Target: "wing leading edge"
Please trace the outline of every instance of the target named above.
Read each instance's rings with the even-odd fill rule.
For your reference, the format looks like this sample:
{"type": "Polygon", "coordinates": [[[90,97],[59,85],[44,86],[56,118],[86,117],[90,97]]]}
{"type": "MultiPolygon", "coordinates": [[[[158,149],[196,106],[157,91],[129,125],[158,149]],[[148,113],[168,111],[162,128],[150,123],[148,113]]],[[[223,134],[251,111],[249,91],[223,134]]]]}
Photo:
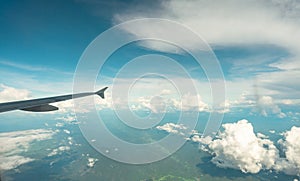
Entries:
{"type": "Polygon", "coordinates": [[[45,112],[58,110],[59,108],[48,104],[63,101],[71,99],[83,97],[93,95],[97,95],[104,99],[104,94],[105,90],[109,87],[106,87],[96,92],[90,92],[74,94],[65,95],[52,97],[35,99],[29,100],[10,102],[4,103],[0,103],[0,113],[15,110],[19,110],[35,112],[45,112]]]}

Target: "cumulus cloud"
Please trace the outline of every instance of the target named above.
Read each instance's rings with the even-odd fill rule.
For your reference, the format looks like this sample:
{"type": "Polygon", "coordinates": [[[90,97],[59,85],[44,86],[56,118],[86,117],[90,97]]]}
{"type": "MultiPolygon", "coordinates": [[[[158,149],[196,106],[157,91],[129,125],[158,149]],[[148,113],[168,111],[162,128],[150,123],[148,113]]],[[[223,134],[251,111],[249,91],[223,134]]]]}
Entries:
{"type": "Polygon", "coordinates": [[[98,160],[98,159],[90,157],[89,156],[87,166],[91,168],[94,167],[94,166],[98,160]]]}
{"type": "Polygon", "coordinates": [[[179,134],[181,135],[185,135],[185,131],[183,130],[187,130],[187,127],[182,124],[168,123],[165,124],[161,126],[159,126],[155,127],[159,130],[163,130],[169,133],[179,134]]]}
{"type": "MultiPolygon", "coordinates": [[[[230,168],[240,170],[245,173],[257,173],[263,170],[273,170],[286,173],[286,174],[291,175],[300,176],[300,158],[299,154],[300,150],[300,145],[299,141],[300,137],[300,127],[292,127],[291,130],[282,133],[283,138],[278,141],[280,147],[276,147],[273,141],[270,140],[269,137],[261,133],[255,133],[252,124],[245,120],[241,120],[235,123],[227,123],[222,125],[223,129],[219,133],[216,138],[204,137],[195,130],[189,132],[185,126],[172,123],[168,123],[162,126],[158,126],[157,129],[165,131],[169,133],[182,135],[185,139],[186,134],[192,134],[188,140],[193,142],[200,143],[199,148],[204,151],[210,153],[212,156],[212,163],[222,168],[230,168]],[[280,154],[282,151],[283,155],[280,154]]],[[[272,129],[270,133],[275,133],[272,129]]]]}
{"type": "Polygon", "coordinates": [[[22,100],[30,98],[30,91],[23,89],[15,89],[17,88],[7,86],[3,84],[0,84],[0,102],[6,102],[11,101],[22,100]]]}
{"type": "Polygon", "coordinates": [[[207,103],[203,102],[202,97],[199,95],[192,95],[188,93],[186,94],[184,94],[181,99],[181,104],[175,104],[177,107],[177,109],[185,111],[188,110],[196,110],[200,112],[206,111],[207,113],[210,110],[209,105],[207,103]]]}
{"type": "Polygon", "coordinates": [[[69,151],[70,149],[70,147],[68,146],[60,146],[60,147],[53,149],[52,152],[51,151],[48,155],[48,157],[54,156],[58,154],[60,154],[66,151],[69,151]]]}
{"type": "Polygon", "coordinates": [[[210,136],[203,137],[203,136],[196,134],[191,137],[191,141],[196,142],[203,144],[207,144],[211,143],[212,139],[210,136]]]}
{"type": "Polygon", "coordinates": [[[273,141],[263,134],[259,133],[255,134],[253,127],[247,120],[242,120],[235,123],[231,123],[223,124],[224,131],[221,131],[216,139],[212,140],[197,136],[191,139],[192,141],[201,143],[200,148],[212,154],[212,162],[218,166],[224,168],[231,168],[240,170],[246,173],[257,173],[262,170],[270,169],[283,172],[289,175],[293,175],[300,176],[300,158],[299,154],[300,150],[300,145],[298,140],[300,139],[300,128],[294,127],[282,134],[284,138],[278,141],[281,146],[281,148],[276,147],[273,141]],[[283,152],[284,156],[280,156],[279,152],[283,152]]]}
{"type": "Polygon", "coordinates": [[[278,157],[278,151],[273,142],[267,139],[261,135],[255,135],[252,125],[246,120],[241,120],[236,123],[226,124],[223,125],[224,131],[219,133],[218,139],[213,140],[209,145],[210,151],[211,149],[214,155],[212,160],[217,166],[225,168],[231,168],[238,169],[246,173],[257,173],[263,169],[268,169],[272,168],[275,162],[278,157]]]}
{"type": "Polygon", "coordinates": [[[290,175],[295,175],[300,176],[300,141],[299,143],[300,137],[300,127],[292,127],[291,130],[284,133],[284,138],[278,141],[282,145],[285,156],[284,158],[280,160],[278,164],[274,167],[278,170],[280,170],[290,175]]]}
{"type": "Polygon", "coordinates": [[[274,114],[281,118],[287,117],[286,116],[286,114],[282,112],[281,108],[276,104],[271,96],[260,96],[257,103],[260,110],[260,113],[264,116],[268,116],[269,113],[274,114]]]}
{"type": "Polygon", "coordinates": [[[131,108],[134,110],[149,110],[154,113],[162,113],[166,112],[166,105],[167,107],[166,101],[163,97],[159,96],[148,96],[146,97],[140,97],[135,100],[131,101],[131,108]]]}
{"type": "Polygon", "coordinates": [[[253,94],[246,91],[242,92],[239,97],[235,98],[235,100],[226,100],[224,104],[223,104],[225,113],[226,112],[230,112],[231,108],[239,108],[243,107],[247,108],[252,108],[252,112],[257,112],[262,115],[266,117],[275,115],[276,116],[280,118],[284,118],[288,116],[285,112],[282,111],[281,107],[284,105],[296,105],[296,102],[293,101],[288,99],[281,99],[277,100],[272,97],[273,96],[267,95],[259,95],[259,93],[255,89],[253,94]]]}
{"type": "Polygon", "coordinates": [[[182,96],[181,99],[173,98],[165,98],[158,96],[153,96],[152,98],[146,97],[142,97],[138,98],[136,102],[132,105],[134,105],[136,110],[141,109],[141,110],[146,109],[147,109],[155,113],[161,113],[168,112],[176,110],[177,111],[190,111],[209,112],[210,110],[209,106],[207,103],[203,102],[200,95],[192,95],[188,93],[182,96]]]}
{"type": "Polygon", "coordinates": [[[4,170],[7,170],[15,168],[19,166],[20,165],[33,161],[34,159],[26,157],[19,155],[23,152],[27,151],[30,146],[30,144],[34,141],[39,141],[43,140],[50,139],[54,133],[54,132],[50,130],[40,129],[36,129],[34,130],[16,131],[12,132],[8,132],[0,133],[0,144],[1,142],[0,151],[0,168],[4,170]]]}

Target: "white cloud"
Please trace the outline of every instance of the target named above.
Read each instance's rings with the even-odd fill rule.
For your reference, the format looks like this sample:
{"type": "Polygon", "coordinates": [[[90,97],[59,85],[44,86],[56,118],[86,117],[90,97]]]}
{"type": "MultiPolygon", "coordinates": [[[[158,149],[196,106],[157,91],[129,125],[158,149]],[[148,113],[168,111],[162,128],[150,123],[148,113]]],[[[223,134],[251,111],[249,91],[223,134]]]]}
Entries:
{"type": "MultiPolygon", "coordinates": [[[[120,97],[112,98],[112,93],[108,91],[104,100],[97,97],[85,98],[80,99],[79,103],[87,106],[80,106],[76,111],[80,113],[85,113],[89,111],[89,108],[93,107],[94,100],[98,110],[105,109],[125,109],[129,102],[132,110],[149,110],[155,113],[162,113],[174,111],[188,111],[211,112],[211,99],[209,82],[197,80],[193,80],[193,81],[197,87],[203,87],[198,94],[191,94],[188,90],[183,90],[181,97],[168,86],[163,86],[166,84],[161,84],[154,89],[146,83],[140,83],[136,90],[138,90],[143,87],[151,91],[146,93],[146,96],[139,96],[135,95],[127,101],[120,97]],[[159,94],[152,94],[151,92],[155,92],[159,94]]],[[[217,108],[217,111],[225,113],[230,112],[235,107],[249,107],[257,106],[259,112],[265,116],[272,115],[276,115],[282,118],[287,116],[280,108],[281,105],[297,105],[299,102],[289,99],[275,99],[270,95],[260,96],[257,100],[254,95],[246,91],[244,91],[252,88],[248,83],[242,85],[239,80],[227,82],[228,91],[227,98],[224,103],[217,108]]],[[[77,123],[74,111],[74,100],[69,100],[55,103],[52,105],[59,107],[59,111],[45,113],[55,115],[57,120],[62,120],[69,123],[77,123]]],[[[0,93],[0,100],[17,100],[28,99],[30,94],[29,91],[1,85],[3,89],[0,93]]],[[[133,79],[124,80],[123,84],[130,84],[133,79]]],[[[150,81],[159,82],[160,80],[155,80],[153,77],[150,81]]],[[[178,82],[185,82],[185,80],[179,78],[178,82]]],[[[267,93],[263,90],[262,94],[267,93]]],[[[117,96],[120,94],[114,94],[117,96]]]]}
{"type": "Polygon", "coordinates": [[[10,61],[0,59],[0,64],[7,66],[10,66],[11,67],[20,69],[28,71],[33,71],[31,72],[38,71],[40,72],[45,71],[51,71],[58,72],[57,70],[45,67],[41,67],[29,65],[17,63],[10,61]]]}
{"type": "Polygon", "coordinates": [[[91,168],[94,167],[95,163],[99,160],[98,159],[89,157],[88,160],[87,166],[91,168]]]}
{"type": "Polygon", "coordinates": [[[57,127],[63,127],[64,125],[65,124],[59,122],[54,125],[57,127]]]}
{"type": "Polygon", "coordinates": [[[70,134],[71,132],[69,130],[65,129],[63,130],[66,134],[70,134]]]}
{"type": "Polygon", "coordinates": [[[48,155],[48,157],[54,156],[58,154],[60,154],[66,151],[69,151],[70,149],[70,147],[68,146],[60,146],[60,147],[53,149],[52,152],[51,151],[48,155]]]}
{"type": "Polygon", "coordinates": [[[197,111],[204,112],[202,111],[210,112],[208,101],[211,97],[210,92],[210,88],[209,83],[205,82],[200,82],[193,79],[187,79],[174,76],[167,73],[170,77],[171,81],[179,83],[177,85],[173,85],[169,82],[161,78],[145,78],[145,80],[137,81],[133,78],[119,80],[119,84],[115,85],[112,89],[113,97],[108,97],[106,101],[111,101],[110,108],[114,107],[116,109],[126,109],[128,104],[132,110],[147,110],[151,111],[155,113],[162,113],[176,110],[177,111],[197,111]],[[196,86],[203,87],[199,93],[191,93],[191,85],[189,85],[190,82],[194,82],[196,86]],[[181,88],[179,93],[176,87],[181,88]],[[129,86],[135,82],[134,86],[131,87],[129,86]],[[128,101],[123,97],[128,97],[128,101]],[[130,90],[127,88],[130,87],[130,90]]]}
{"type": "Polygon", "coordinates": [[[280,170],[290,175],[295,175],[300,176],[300,141],[299,143],[300,137],[300,128],[298,127],[292,127],[291,130],[284,133],[284,139],[279,140],[279,142],[283,147],[284,152],[285,154],[285,158],[281,159],[277,165],[276,165],[275,169],[280,170]]]}
{"type": "Polygon", "coordinates": [[[32,161],[35,160],[30,158],[17,155],[13,155],[15,156],[6,156],[4,157],[0,156],[0,168],[3,170],[8,170],[16,168],[21,165],[32,161]]]}
{"type": "Polygon", "coordinates": [[[33,97],[37,96],[41,97],[49,95],[49,93],[56,95],[57,94],[64,94],[67,92],[71,92],[72,90],[72,76],[70,75],[67,76],[56,73],[58,72],[52,73],[51,73],[50,77],[60,77],[60,79],[55,81],[42,79],[42,80],[37,79],[37,77],[40,78],[40,76],[33,76],[33,74],[26,74],[16,70],[12,71],[7,71],[9,70],[2,69],[0,72],[0,82],[5,83],[7,82],[9,84],[23,89],[30,90],[30,92],[34,92],[36,96],[33,97]],[[58,81],[61,80],[63,81],[58,81]]]}
{"type": "Polygon", "coordinates": [[[18,155],[19,154],[28,150],[28,149],[33,141],[39,141],[43,140],[50,139],[54,133],[54,132],[50,130],[41,129],[37,129],[35,130],[30,130],[20,131],[8,132],[0,133],[0,144],[1,142],[0,151],[0,168],[6,170],[12,169],[17,167],[20,165],[34,160],[34,159],[18,155]]]}
{"type": "Polygon", "coordinates": [[[191,111],[208,112],[210,111],[209,106],[209,105],[204,102],[202,100],[200,95],[192,95],[189,93],[182,95],[181,99],[171,97],[151,96],[144,97],[140,97],[134,100],[131,100],[132,108],[135,110],[149,110],[153,112],[154,113],[161,113],[168,112],[176,110],[177,111],[191,111]]]}
{"type": "Polygon", "coordinates": [[[36,129],[34,130],[16,131],[12,132],[8,132],[0,133],[0,143],[1,141],[2,145],[0,148],[0,152],[2,153],[6,153],[10,154],[19,152],[21,150],[19,149],[24,150],[24,151],[28,149],[29,145],[32,141],[38,141],[48,139],[50,139],[54,133],[50,130],[40,129],[36,129]]]}
{"type": "MultiPolygon", "coordinates": [[[[299,6],[299,3],[295,2],[293,6],[290,5],[293,0],[279,3],[274,1],[261,1],[257,0],[253,1],[240,1],[236,0],[224,1],[219,0],[214,2],[201,0],[196,1],[169,0],[171,1],[164,1],[161,5],[160,13],[156,13],[156,17],[175,20],[184,24],[203,37],[208,43],[219,44],[273,44],[290,49],[294,49],[299,50],[297,39],[300,39],[300,34],[298,31],[300,24],[299,20],[300,14],[295,13],[293,18],[287,15],[291,12],[297,12],[297,9],[295,5],[299,6]]],[[[164,26],[156,26],[150,25],[145,27],[138,32],[141,35],[152,35],[156,33],[166,33],[173,38],[182,41],[186,41],[187,40],[186,36],[177,36],[171,33],[175,31],[162,31],[168,28],[164,26]]],[[[131,11],[127,11],[119,16],[117,14],[115,21],[122,21],[130,19],[145,17],[153,17],[149,11],[142,12],[131,11]]],[[[131,32],[128,28],[125,30],[131,32]]]]}
{"type": "MultiPolygon", "coordinates": [[[[74,104],[73,100],[65,100],[67,101],[55,102],[57,103],[52,103],[52,105],[57,107],[60,109],[58,110],[61,114],[62,113],[74,112],[74,104]]],[[[57,114],[57,111],[56,112],[57,114]]]]}
{"type": "Polygon", "coordinates": [[[168,89],[164,89],[161,91],[161,95],[168,95],[172,93],[172,91],[168,89]]]}
{"type": "Polygon", "coordinates": [[[196,110],[200,112],[206,111],[207,113],[210,110],[209,105],[204,102],[203,101],[201,96],[199,95],[192,95],[189,93],[185,94],[181,97],[181,103],[179,104],[175,104],[175,107],[179,110],[185,111],[190,110],[196,110]]]}
{"type": "MultiPolygon", "coordinates": [[[[0,84],[0,103],[2,102],[17,101],[29,99],[32,99],[31,93],[29,90],[23,89],[19,89],[12,87],[7,86],[3,84],[0,84]]],[[[62,101],[51,104],[59,108],[59,110],[58,111],[48,112],[45,113],[49,114],[62,114],[69,113],[71,114],[65,115],[63,115],[57,118],[58,119],[63,120],[69,122],[76,120],[76,118],[74,114],[74,104],[73,100],[69,100],[65,101],[62,101]]],[[[80,113],[87,112],[87,108],[83,107],[80,109],[75,110],[80,113]]],[[[90,102],[86,102],[87,106],[92,104],[90,102]]],[[[84,97],[80,100],[84,101],[84,97]]],[[[102,104],[102,103],[103,102],[99,103],[102,104]]]]}
{"type": "Polygon", "coordinates": [[[260,96],[257,103],[261,113],[264,116],[268,116],[269,112],[270,113],[274,114],[281,118],[287,117],[286,116],[286,114],[282,112],[280,107],[276,104],[274,102],[273,98],[270,96],[260,96]]]}
{"type": "MultiPolygon", "coordinates": [[[[132,19],[149,17],[164,18],[176,21],[185,25],[198,34],[207,42],[214,45],[228,47],[236,46],[271,45],[286,50],[290,55],[275,62],[272,57],[263,58],[257,57],[250,61],[248,56],[242,60],[232,60],[233,65],[242,61],[241,72],[247,72],[250,66],[255,70],[260,70],[257,74],[258,80],[262,83],[261,87],[265,89],[264,95],[275,97],[278,99],[292,99],[288,103],[294,102],[295,98],[299,105],[298,97],[300,88],[298,83],[300,72],[300,48],[298,39],[300,39],[300,24],[299,1],[293,0],[280,1],[276,0],[270,0],[264,1],[256,0],[252,1],[248,0],[244,1],[233,0],[225,1],[220,0],[214,1],[208,1],[202,0],[196,1],[175,0],[163,1],[158,7],[155,14],[145,10],[149,7],[144,7],[145,11],[134,11],[134,7],[130,8],[123,12],[118,12],[115,17],[114,22],[121,22],[132,19]],[[271,68],[281,70],[273,72],[268,70],[271,68]]],[[[189,44],[190,48],[199,49],[196,43],[187,36],[178,36],[175,30],[170,30],[169,26],[149,23],[133,32],[131,27],[124,28],[123,30],[134,36],[138,37],[161,35],[168,37],[179,42],[183,45],[189,44]]],[[[174,47],[165,45],[156,46],[158,44],[150,41],[142,45],[156,50],[174,53],[174,47]]],[[[248,80],[244,79],[239,81],[237,85],[241,89],[248,90],[249,85],[244,86],[248,80]]],[[[284,117],[280,112],[277,116],[284,117]]],[[[230,73],[236,74],[236,71],[230,73]]],[[[233,76],[239,76],[238,74],[233,76]]]]}
{"type": "Polygon", "coordinates": [[[216,164],[217,166],[225,168],[229,167],[230,168],[238,169],[246,173],[257,173],[263,169],[268,169],[272,168],[278,156],[278,151],[274,145],[271,141],[267,139],[261,138],[255,135],[252,125],[246,120],[242,120],[235,123],[225,124],[223,125],[224,131],[219,133],[219,138],[212,141],[209,146],[215,156],[213,157],[212,162],[216,164]]]}
{"type": "Polygon", "coordinates": [[[210,136],[204,137],[203,137],[199,135],[193,135],[191,139],[191,141],[196,142],[203,144],[207,144],[211,143],[212,139],[210,136]]]}
{"type": "Polygon", "coordinates": [[[4,102],[13,101],[22,100],[30,98],[30,91],[23,89],[18,89],[4,85],[5,84],[0,84],[0,89],[3,89],[1,90],[0,91],[0,102],[4,102]]]}
{"type": "Polygon", "coordinates": [[[71,114],[67,114],[60,117],[57,117],[56,120],[61,120],[68,123],[74,123],[76,120],[76,116],[74,114],[70,113],[71,114]]]}
{"type": "Polygon", "coordinates": [[[280,101],[282,102],[281,103],[285,105],[292,105],[295,103],[290,99],[284,99],[280,101]]]}
{"type": "Polygon", "coordinates": [[[95,105],[98,110],[100,110],[106,108],[111,108],[111,97],[106,91],[105,94],[105,99],[103,99],[98,96],[94,95],[94,97],[92,96],[85,97],[68,100],[59,102],[53,103],[53,105],[59,107],[59,111],[54,112],[55,114],[60,113],[68,113],[68,114],[58,118],[59,119],[69,122],[72,122],[76,120],[75,112],[76,110],[76,113],[86,113],[91,111],[94,107],[95,105]],[[77,105],[75,110],[75,104],[77,105]]]}
{"type": "MultiPolygon", "coordinates": [[[[262,170],[266,169],[272,170],[281,171],[289,175],[293,175],[300,176],[300,158],[299,154],[300,150],[300,145],[299,141],[300,137],[300,128],[294,127],[282,134],[284,138],[278,141],[282,147],[282,149],[276,148],[273,142],[266,136],[260,133],[255,134],[252,125],[246,120],[242,120],[235,123],[231,123],[223,124],[224,131],[220,132],[217,138],[211,141],[211,138],[206,139],[197,135],[193,136],[191,141],[201,143],[200,147],[203,151],[207,151],[213,155],[212,162],[218,166],[224,168],[231,168],[241,170],[242,172],[257,173],[262,170]],[[284,153],[283,157],[279,155],[279,149],[284,153]]],[[[275,133],[273,130],[269,132],[275,133]]]]}
{"type": "MultiPolygon", "coordinates": [[[[230,168],[240,170],[245,173],[257,173],[263,170],[271,170],[280,171],[290,175],[300,176],[300,145],[299,141],[300,137],[300,127],[292,127],[292,129],[281,134],[284,138],[278,141],[281,146],[280,149],[276,147],[273,141],[270,140],[269,137],[261,133],[255,134],[252,124],[245,120],[241,120],[235,123],[226,123],[221,126],[225,129],[219,132],[216,138],[207,137],[203,137],[195,130],[189,132],[187,126],[171,123],[167,123],[162,126],[157,126],[157,129],[165,131],[174,134],[182,135],[184,139],[194,142],[199,143],[199,148],[202,150],[211,154],[213,163],[222,168],[230,168]],[[190,139],[186,139],[186,134],[191,134],[190,139]],[[282,157],[279,153],[279,151],[285,154],[282,157]]],[[[276,133],[272,129],[270,133],[276,133]]]]}
{"type": "Polygon", "coordinates": [[[148,96],[146,97],[140,97],[135,100],[131,100],[132,108],[136,110],[149,110],[153,112],[154,113],[162,113],[166,112],[166,100],[163,99],[165,98],[158,96],[148,96]]]}
{"type": "Polygon", "coordinates": [[[159,130],[163,130],[169,133],[171,133],[183,135],[186,133],[184,133],[185,131],[183,130],[187,130],[187,127],[182,124],[167,123],[165,124],[161,126],[159,126],[155,127],[159,130]]]}

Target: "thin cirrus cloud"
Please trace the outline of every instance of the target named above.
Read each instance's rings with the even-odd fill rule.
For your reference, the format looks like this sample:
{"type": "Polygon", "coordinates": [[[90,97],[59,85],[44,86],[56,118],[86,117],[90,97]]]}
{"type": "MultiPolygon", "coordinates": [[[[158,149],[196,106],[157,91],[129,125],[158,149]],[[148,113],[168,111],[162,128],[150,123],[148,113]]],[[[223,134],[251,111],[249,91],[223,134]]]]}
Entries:
{"type": "Polygon", "coordinates": [[[10,67],[22,70],[33,72],[50,72],[57,73],[65,75],[72,75],[72,73],[70,72],[63,71],[59,71],[59,70],[47,67],[39,66],[27,65],[29,64],[16,63],[12,61],[9,61],[0,59],[0,64],[4,66],[10,67]]]}

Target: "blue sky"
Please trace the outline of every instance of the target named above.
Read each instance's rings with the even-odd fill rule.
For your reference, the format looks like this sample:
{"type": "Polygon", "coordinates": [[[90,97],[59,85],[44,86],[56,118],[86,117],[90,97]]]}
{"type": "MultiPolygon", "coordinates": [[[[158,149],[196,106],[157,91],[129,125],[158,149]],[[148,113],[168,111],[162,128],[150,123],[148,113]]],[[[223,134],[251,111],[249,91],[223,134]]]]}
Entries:
{"type": "MultiPolygon", "coordinates": [[[[259,129],[264,126],[269,131],[270,120],[283,121],[289,121],[289,125],[299,125],[300,113],[299,107],[300,101],[300,88],[299,84],[300,72],[300,48],[299,44],[300,36],[300,4],[296,1],[291,0],[279,1],[240,1],[232,0],[224,2],[220,0],[213,3],[209,1],[182,1],[178,0],[160,1],[139,1],[135,0],[125,1],[116,0],[103,2],[94,0],[65,0],[41,1],[35,0],[17,1],[1,1],[0,8],[0,102],[69,93],[73,91],[73,78],[76,67],[81,57],[88,46],[96,37],[114,26],[129,20],[144,18],[161,18],[171,20],[181,24],[200,36],[212,49],[221,66],[226,82],[226,97],[219,111],[230,117],[238,119],[247,118],[256,121],[252,124],[259,129]],[[268,123],[256,124],[260,120],[267,120],[268,123]]],[[[177,111],[197,111],[201,113],[212,113],[212,101],[210,85],[204,72],[191,55],[180,47],[160,41],[144,40],[128,44],[112,54],[106,61],[96,82],[96,87],[109,86],[106,100],[96,100],[99,109],[123,109],[128,103],[124,101],[125,93],[129,96],[130,110],[159,113],[177,111]],[[135,65],[124,72],[118,79],[117,85],[113,85],[114,77],[120,73],[121,68],[137,57],[154,54],[168,57],[174,60],[190,73],[190,78],[186,78],[175,67],[164,63],[151,65],[153,57],[146,58],[149,64],[135,65]],[[198,90],[193,92],[185,88],[180,97],[175,87],[158,76],[147,76],[138,80],[132,92],[124,92],[143,72],[152,68],[183,86],[188,88],[188,80],[193,80],[198,90]],[[163,109],[163,105],[167,105],[168,109],[163,109]],[[187,105],[182,107],[180,101],[187,105]],[[164,103],[159,101],[163,97],[164,103]]],[[[124,35],[124,39],[133,37],[137,38],[159,34],[163,35],[183,44],[189,44],[188,48],[201,52],[194,41],[187,42],[191,35],[185,34],[179,36],[167,26],[158,26],[154,24],[148,24],[134,31],[127,27],[119,29],[120,34],[124,35]]],[[[74,118],[71,102],[58,103],[61,109],[57,116],[65,118],[74,118]]],[[[250,126],[244,121],[236,124],[251,130],[250,126]]],[[[23,116],[28,113],[12,112],[11,115],[19,115],[23,116]]],[[[238,120],[227,120],[227,122],[235,122],[238,120]]],[[[112,42],[104,42],[109,46],[112,42]]],[[[260,142],[260,138],[254,137],[260,142]]]]}
{"type": "MultiPolygon", "coordinates": [[[[220,12],[209,13],[204,7],[220,9],[221,6],[203,2],[196,2],[195,6],[204,11],[197,13],[196,8],[192,7],[192,3],[183,4],[177,1],[144,3],[133,1],[124,2],[120,1],[105,2],[87,1],[42,1],[10,2],[6,1],[1,4],[1,22],[2,26],[0,34],[2,40],[0,46],[1,84],[20,89],[25,89],[29,91],[32,97],[51,95],[72,91],[72,83],[73,75],[79,60],[86,47],[100,34],[114,25],[129,19],[133,19],[145,17],[166,18],[177,21],[188,27],[201,36],[213,49],[220,63],[227,82],[227,100],[232,102],[237,101],[244,94],[253,99],[255,93],[253,84],[261,96],[271,96],[274,102],[280,103],[285,102],[299,103],[299,99],[295,97],[298,93],[298,87],[293,81],[297,81],[298,73],[298,65],[297,61],[298,53],[297,43],[287,35],[280,37],[281,29],[291,33],[298,25],[296,18],[296,9],[284,9],[284,5],[276,3],[264,10],[268,3],[259,3],[256,9],[250,5],[243,14],[238,9],[248,3],[233,4],[229,2],[224,4],[223,13],[227,15],[226,20],[220,12]],[[274,31],[268,25],[280,28],[274,31]],[[262,18],[255,17],[250,15],[255,13],[262,18]],[[228,26],[224,21],[228,21],[233,26],[228,26]],[[254,22],[245,25],[245,21],[254,22]],[[218,25],[221,31],[215,31],[218,25]],[[236,16],[239,12],[241,17],[236,16]]],[[[108,60],[100,73],[109,80],[98,80],[99,86],[103,83],[111,83],[119,69],[133,58],[148,54],[157,54],[167,56],[174,59],[187,69],[191,75],[199,84],[201,96],[204,100],[209,90],[200,85],[206,85],[207,81],[204,73],[189,54],[181,51],[174,53],[164,46],[158,45],[154,49],[151,41],[145,42],[130,43],[116,52],[108,60]]],[[[138,32],[142,35],[147,35],[148,26],[138,32]]],[[[134,78],[135,72],[126,74],[127,79],[134,78]]],[[[178,41],[184,41],[184,36],[178,37],[178,41]]],[[[154,27],[154,32],[159,31],[159,27],[154,27]]],[[[123,29],[125,33],[130,33],[130,30],[123,29]]],[[[173,32],[168,32],[171,37],[173,32]]]]}
{"type": "MultiPolygon", "coordinates": [[[[1,42],[0,46],[0,81],[2,89],[1,100],[7,101],[61,94],[72,92],[73,86],[73,78],[76,67],[87,46],[98,36],[112,27],[127,20],[142,18],[163,18],[178,22],[195,32],[206,42],[210,45],[220,64],[226,81],[226,98],[222,106],[223,112],[235,114],[234,110],[245,109],[255,114],[298,120],[299,88],[297,83],[299,76],[299,63],[300,51],[295,40],[299,36],[295,31],[299,25],[298,21],[297,6],[289,9],[285,7],[291,3],[282,3],[262,2],[254,5],[249,1],[242,3],[235,3],[231,1],[224,3],[214,4],[203,1],[191,3],[183,3],[179,1],[157,2],[119,1],[104,2],[80,1],[26,1],[2,2],[1,9],[1,23],[4,27],[0,29],[1,42]],[[222,11],[208,11],[208,9],[222,9],[222,11]]],[[[212,104],[211,85],[203,70],[190,54],[180,47],[153,40],[141,40],[127,45],[112,54],[106,61],[100,72],[95,87],[108,86],[112,88],[108,90],[106,103],[101,102],[99,108],[113,108],[113,101],[120,109],[128,103],[124,100],[125,93],[124,89],[149,68],[170,77],[176,82],[180,82],[182,87],[189,87],[188,80],[173,66],[167,64],[155,65],[149,56],[147,66],[135,65],[124,72],[115,80],[114,77],[120,73],[121,68],[137,57],[154,54],[171,58],[181,65],[190,75],[196,86],[198,92],[192,94],[189,89],[185,89],[181,96],[187,99],[181,101],[191,103],[184,110],[198,110],[210,113],[212,104]],[[119,84],[113,90],[113,82],[117,80],[119,84]]],[[[129,94],[130,103],[135,109],[158,110],[150,102],[153,96],[163,96],[170,110],[179,110],[179,97],[174,88],[160,77],[154,78],[148,75],[147,79],[139,81],[134,92],[129,94]]],[[[164,34],[182,44],[187,43],[191,49],[197,50],[195,42],[186,42],[190,35],[178,36],[166,27],[160,27],[149,24],[142,27],[135,32],[125,27],[119,31],[125,38],[147,36],[157,33],[164,34]]],[[[112,43],[105,42],[108,46],[112,43]]]]}
{"type": "MultiPolygon", "coordinates": [[[[10,88],[23,91],[20,96],[3,94],[1,100],[6,101],[67,93],[72,91],[74,71],[86,47],[100,34],[117,24],[128,20],[140,18],[164,18],[179,22],[186,26],[203,38],[212,48],[222,68],[226,82],[226,111],[246,107],[251,108],[258,106],[264,115],[281,116],[290,114],[294,119],[300,101],[298,97],[299,93],[298,79],[300,74],[298,60],[300,53],[298,44],[296,40],[299,35],[296,30],[299,26],[297,10],[298,6],[290,7],[290,2],[283,3],[261,2],[254,5],[249,1],[242,3],[227,2],[214,4],[203,1],[191,3],[184,3],[179,1],[157,2],[119,1],[104,2],[80,1],[26,1],[2,2],[0,8],[2,28],[0,30],[1,41],[0,48],[0,81],[3,90],[10,88]],[[223,11],[208,11],[208,9],[219,9],[223,11]]],[[[191,95],[200,98],[201,105],[199,109],[208,111],[211,101],[209,83],[201,67],[194,61],[193,57],[179,47],[175,47],[151,40],[131,43],[123,47],[110,56],[101,71],[96,87],[111,85],[120,68],[134,58],[144,55],[151,54],[163,55],[172,58],[182,65],[190,74],[198,89],[198,95],[191,95]]],[[[133,96],[134,104],[148,104],[137,100],[141,97],[149,99],[155,92],[158,94],[171,88],[167,86],[159,86],[161,80],[152,79],[152,84],[141,84],[136,88],[147,88],[147,94],[140,92],[133,96]],[[157,86],[152,86],[156,81],[157,86]]],[[[120,30],[127,36],[146,36],[150,33],[159,33],[163,28],[150,25],[142,28],[133,34],[129,28],[120,30]]],[[[121,87],[131,83],[139,72],[144,71],[143,67],[134,67],[132,71],[123,74],[121,87]]],[[[165,75],[180,79],[183,85],[185,84],[184,78],[167,66],[159,66],[165,75]]],[[[188,35],[176,36],[169,30],[166,34],[184,44],[188,35]]],[[[189,42],[190,48],[195,49],[193,42],[189,42]]],[[[174,101],[170,106],[176,107],[174,101]]],[[[111,97],[110,91],[107,98],[111,97]]],[[[105,106],[112,105],[108,102],[105,106]]]]}

